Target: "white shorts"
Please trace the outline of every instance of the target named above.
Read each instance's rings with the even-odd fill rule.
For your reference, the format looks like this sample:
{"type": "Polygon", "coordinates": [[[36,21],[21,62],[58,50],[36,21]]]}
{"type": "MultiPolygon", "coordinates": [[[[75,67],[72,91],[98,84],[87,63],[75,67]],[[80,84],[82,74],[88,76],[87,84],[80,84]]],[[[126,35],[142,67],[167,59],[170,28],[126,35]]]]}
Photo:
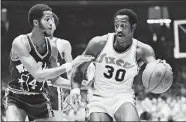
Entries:
{"type": "Polygon", "coordinates": [[[90,114],[94,112],[101,112],[106,113],[112,117],[114,120],[114,115],[115,113],[123,103],[129,102],[133,104],[135,107],[135,95],[131,95],[119,94],[121,95],[116,95],[112,97],[105,97],[97,96],[93,96],[90,98],[89,99],[89,103],[87,105],[87,109],[86,113],[87,115],[85,116],[89,117],[90,114]]]}

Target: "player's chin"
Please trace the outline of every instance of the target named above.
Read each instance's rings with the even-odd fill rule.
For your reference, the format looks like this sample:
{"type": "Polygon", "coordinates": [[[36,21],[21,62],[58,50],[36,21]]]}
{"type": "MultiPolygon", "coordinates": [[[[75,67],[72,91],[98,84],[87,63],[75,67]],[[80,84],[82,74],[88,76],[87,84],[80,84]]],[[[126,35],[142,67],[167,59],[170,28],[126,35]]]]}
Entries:
{"type": "Polygon", "coordinates": [[[48,32],[44,32],[44,36],[48,37],[52,35],[52,33],[48,32]]]}

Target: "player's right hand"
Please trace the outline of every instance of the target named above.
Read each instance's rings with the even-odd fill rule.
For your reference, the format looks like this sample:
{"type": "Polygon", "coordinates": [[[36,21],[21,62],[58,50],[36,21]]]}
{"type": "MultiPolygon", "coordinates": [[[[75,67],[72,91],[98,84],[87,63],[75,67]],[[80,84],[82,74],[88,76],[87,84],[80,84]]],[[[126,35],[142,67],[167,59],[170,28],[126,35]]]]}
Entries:
{"type": "Polygon", "coordinates": [[[94,57],[89,55],[79,55],[81,56],[77,56],[72,62],[72,64],[73,68],[79,66],[79,65],[84,63],[87,62],[88,62],[94,59],[94,57]]]}

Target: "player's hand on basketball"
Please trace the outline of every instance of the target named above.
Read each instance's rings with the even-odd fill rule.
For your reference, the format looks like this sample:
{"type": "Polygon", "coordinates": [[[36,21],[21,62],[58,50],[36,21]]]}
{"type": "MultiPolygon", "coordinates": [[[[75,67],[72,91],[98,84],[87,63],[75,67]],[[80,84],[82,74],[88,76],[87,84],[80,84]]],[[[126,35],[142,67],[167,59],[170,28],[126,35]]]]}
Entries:
{"type": "Polygon", "coordinates": [[[89,55],[79,55],[81,56],[77,56],[72,62],[72,66],[75,67],[79,66],[79,65],[84,63],[87,62],[88,62],[94,59],[94,57],[89,55]]]}
{"type": "Polygon", "coordinates": [[[167,64],[165,60],[162,60],[162,63],[168,67],[168,68],[172,70],[172,68],[168,63],[167,64]]]}
{"type": "Polygon", "coordinates": [[[158,59],[157,62],[162,63],[167,66],[171,71],[172,69],[172,68],[167,62],[166,64],[166,60],[164,60],[158,59]]]}

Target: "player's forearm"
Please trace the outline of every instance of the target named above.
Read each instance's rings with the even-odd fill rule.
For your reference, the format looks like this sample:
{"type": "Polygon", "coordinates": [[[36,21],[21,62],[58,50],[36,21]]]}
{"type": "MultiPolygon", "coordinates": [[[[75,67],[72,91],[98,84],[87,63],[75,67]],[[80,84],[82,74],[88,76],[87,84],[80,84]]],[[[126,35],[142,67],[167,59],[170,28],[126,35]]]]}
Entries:
{"type": "Polygon", "coordinates": [[[81,71],[80,72],[80,67],[75,68],[72,72],[71,81],[71,89],[80,88],[81,86],[82,81],[83,79],[83,75],[81,71]]]}
{"type": "Polygon", "coordinates": [[[62,74],[66,72],[66,70],[65,63],[64,65],[57,67],[48,69],[40,70],[34,73],[35,74],[34,78],[38,81],[41,81],[55,78],[62,74]]]}
{"type": "Polygon", "coordinates": [[[57,81],[56,79],[55,82],[52,84],[63,88],[70,89],[70,83],[71,85],[70,80],[64,79],[66,78],[58,77],[57,81]]]}

